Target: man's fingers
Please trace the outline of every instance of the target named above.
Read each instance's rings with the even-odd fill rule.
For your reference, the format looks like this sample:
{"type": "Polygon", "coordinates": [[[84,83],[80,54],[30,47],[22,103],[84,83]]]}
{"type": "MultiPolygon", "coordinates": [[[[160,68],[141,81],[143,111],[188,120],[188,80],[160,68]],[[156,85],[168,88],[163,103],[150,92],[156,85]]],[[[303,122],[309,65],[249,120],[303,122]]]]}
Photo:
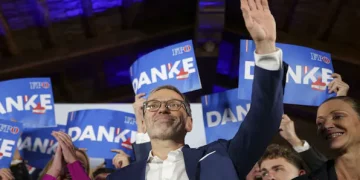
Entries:
{"type": "Polygon", "coordinates": [[[145,93],[140,93],[135,96],[135,101],[145,96],[145,93]]]}
{"type": "Polygon", "coordinates": [[[257,10],[255,2],[255,0],[248,0],[248,4],[251,11],[256,10],[257,10]]]}
{"type": "Polygon", "coordinates": [[[14,179],[14,178],[11,171],[9,170],[11,169],[4,169],[3,174],[4,172],[4,176],[8,179],[14,179]]]}
{"type": "Polygon", "coordinates": [[[261,0],[255,0],[257,10],[259,10],[263,11],[264,10],[261,3],[261,0]]]}
{"type": "Polygon", "coordinates": [[[111,149],[111,152],[115,152],[119,154],[127,154],[125,152],[119,149],[111,149]]]}
{"type": "Polygon", "coordinates": [[[338,84],[336,83],[334,83],[332,87],[329,89],[329,93],[335,92],[335,94],[338,90],[338,84]]]}
{"type": "Polygon", "coordinates": [[[241,3],[241,8],[240,6],[241,10],[250,10],[248,3],[248,0],[242,0],[240,1],[241,3]]]}
{"type": "Polygon", "coordinates": [[[288,115],[284,114],[282,117],[282,122],[290,122],[291,120],[288,115]]]}
{"type": "Polygon", "coordinates": [[[87,152],[87,148],[78,148],[78,150],[80,150],[84,152],[87,152]]]}
{"type": "Polygon", "coordinates": [[[336,78],[340,80],[342,80],[342,78],[340,74],[334,73],[331,75],[331,77],[336,78]]]}
{"type": "Polygon", "coordinates": [[[264,10],[269,10],[268,0],[261,0],[261,3],[264,10]]]}
{"type": "Polygon", "coordinates": [[[122,160],[118,158],[114,158],[113,160],[113,164],[115,167],[117,169],[121,168],[122,164],[122,160]]]}
{"type": "Polygon", "coordinates": [[[335,79],[328,84],[328,89],[330,90],[333,86],[336,81],[336,79],[335,79]]]}
{"type": "Polygon", "coordinates": [[[253,23],[252,25],[253,22],[252,17],[251,19],[249,7],[246,8],[242,8],[242,13],[245,23],[246,27],[252,27],[253,23]]]}

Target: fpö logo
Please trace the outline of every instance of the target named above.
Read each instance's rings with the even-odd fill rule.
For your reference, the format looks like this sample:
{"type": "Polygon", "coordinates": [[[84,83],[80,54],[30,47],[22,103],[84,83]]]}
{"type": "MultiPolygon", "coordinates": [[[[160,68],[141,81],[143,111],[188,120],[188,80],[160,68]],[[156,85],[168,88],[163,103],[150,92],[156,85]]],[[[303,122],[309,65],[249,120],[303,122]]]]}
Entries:
{"type": "Polygon", "coordinates": [[[0,132],[9,133],[11,133],[15,135],[19,133],[20,130],[19,127],[15,126],[11,126],[6,124],[0,124],[0,132]]]}
{"type": "Polygon", "coordinates": [[[191,47],[190,45],[186,45],[184,46],[183,46],[175,48],[172,49],[172,55],[175,56],[188,52],[190,52],[192,48],[191,47]]]}
{"type": "Polygon", "coordinates": [[[50,87],[50,83],[45,81],[43,82],[31,82],[29,83],[30,87],[30,89],[48,89],[50,87]]]}
{"type": "Polygon", "coordinates": [[[327,57],[322,55],[320,55],[316,53],[310,53],[311,55],[311,59],[317,61],[323,62],[327,64],[330,64],[331,60],[327,57]]]}

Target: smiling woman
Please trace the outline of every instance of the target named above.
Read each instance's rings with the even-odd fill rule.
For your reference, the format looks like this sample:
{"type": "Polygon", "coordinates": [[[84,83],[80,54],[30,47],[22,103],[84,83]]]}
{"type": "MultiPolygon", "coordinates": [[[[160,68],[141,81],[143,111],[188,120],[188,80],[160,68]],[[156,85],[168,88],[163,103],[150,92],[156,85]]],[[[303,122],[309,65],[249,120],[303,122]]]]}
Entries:
{"type": "Polygon", "coordinates": [[[318,132],[328,143],[330,149],[336,152],[337,156],[334,160],[329,160],[322,168],[305,177],[300,177],[297,179],[312,179],[317,178],[322,180],[331,179],[360,179],[360,170],[357,165],[360,163],[360,157],[357,155],[360,154],[360,133],[358,133],[360,130],[360,108],[358,103],[352,98],[344,96],[338,96],[327,100],[320,105],[318,109],[316,122],[318,127],[318,132]]]}

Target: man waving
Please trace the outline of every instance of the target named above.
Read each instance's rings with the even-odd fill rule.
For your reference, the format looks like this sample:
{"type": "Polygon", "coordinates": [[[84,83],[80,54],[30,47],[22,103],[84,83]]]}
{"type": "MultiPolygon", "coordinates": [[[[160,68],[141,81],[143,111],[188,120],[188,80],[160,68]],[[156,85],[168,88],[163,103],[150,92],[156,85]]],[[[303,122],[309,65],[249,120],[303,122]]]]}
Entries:
{"type": "Polygon", "coordinates": [[[233,180],[244,179],[254,165],[260,158],[273,137],[278,131],[283,111],[283,82],[285,74],[282,61],[282,51],[275,48],[276,28],[274,19],[270,12],[267,0],[241,0],[241,7],[247,28],[256,44],[254,77],[251,104],[251,108],[234,137],[230,140],[219,140],[199,148],[191,148],[185,144],[185,135],[192,130],[193,122],[190,105],[185,96],[172,86],[165,86],[157,87],[148,94],[148,98],[143,104],[143,116],[145,128],[149,136],[152,149],[145,158],[115,172],[108,176],[109,180],[125,179],[138,180],[196,180],[200,179],[207,180],[233,180]]]}

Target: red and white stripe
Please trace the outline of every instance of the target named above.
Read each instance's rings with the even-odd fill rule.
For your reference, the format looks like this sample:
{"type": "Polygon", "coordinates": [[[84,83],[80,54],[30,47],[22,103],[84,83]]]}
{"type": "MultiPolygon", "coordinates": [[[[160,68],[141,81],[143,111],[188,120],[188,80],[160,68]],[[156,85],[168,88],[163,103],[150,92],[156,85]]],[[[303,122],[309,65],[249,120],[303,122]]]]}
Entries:
{"type": "Polygon", "coordinates": [[[304,74],[307,74],[308,72],[308,66],[304,66],[304,74]]]}
{"type": "Polygon", "coordinates": [[[28,96],[26,94],[24,97],[24,102],[27,102],[28,100],[28,96]]]}
{"type": "Polygon", "coordinates": [[[123,147],[131,150],[132,149],[132,145],[124,143],[122,143],[122,145],[123,147]]]}
{"type": "Polygon", "coordinates": [[[171,63],[166,64],[168,65],[168,70],[172,69],[171,68],[171,63]]]}
{"type": "Polygon", "coordinates": [[[120,134],[120,128],[117,128],[116,131],[116,135],[120,134]]]}
{"type": "Polygon", "coordinates": [[[36,169],[37,168],[27,165],[26,166],[29,174],[32,174],[36,169]]]}

